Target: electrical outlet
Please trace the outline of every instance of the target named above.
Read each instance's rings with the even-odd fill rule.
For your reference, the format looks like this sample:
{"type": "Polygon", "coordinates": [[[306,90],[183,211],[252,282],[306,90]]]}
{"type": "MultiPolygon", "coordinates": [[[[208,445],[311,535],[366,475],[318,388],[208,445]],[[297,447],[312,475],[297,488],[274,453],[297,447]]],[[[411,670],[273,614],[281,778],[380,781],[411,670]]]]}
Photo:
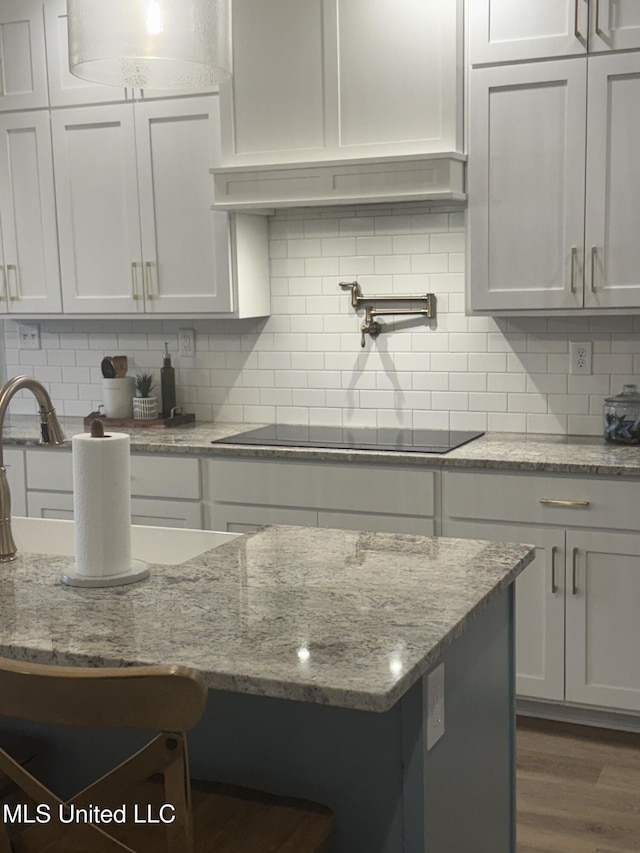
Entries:
{"type": "Polygon", "coordinates": [[[193,364],[195,360],[195,331],[192,329],[180,329],[178,332],[178,354],[181,365],[188,364],[193,364]]]}
{"type": "Polygon", "coordinates": [[[442,662],[433,671],[428,674],[426,679],[427,697],[427,750],[430,750],[443,735],[445,730],[445,666],[442,662]]]}
{"type": "Polygon", "coordinates": [[[41,350],[40,328],[38,324],[18,324],[18,333],[19,349],[26,349],[41,350]]]}
{"type": "Polygon", "coordinates": [[[592,375],[592,342],[572,342],[570,344],[570,373],[574,375],[592,375]]]}

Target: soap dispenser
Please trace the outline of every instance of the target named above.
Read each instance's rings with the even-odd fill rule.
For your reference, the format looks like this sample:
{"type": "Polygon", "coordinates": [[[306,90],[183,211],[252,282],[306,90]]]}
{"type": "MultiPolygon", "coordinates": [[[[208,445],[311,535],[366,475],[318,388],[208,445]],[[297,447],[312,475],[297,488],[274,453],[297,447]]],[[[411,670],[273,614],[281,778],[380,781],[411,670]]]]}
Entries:
{"type": "Polygon", "coordinates": [[[165,419],[171,417],[172,411],[176,406],[176,397],[175,370],[171,363],[171,358],[168,349],[168,342],[165,342],[165,351],[163,361],[163,365],[160,372],[161,376],[161,384],[162,402],[163,410],[162,415],[165,419]]]}

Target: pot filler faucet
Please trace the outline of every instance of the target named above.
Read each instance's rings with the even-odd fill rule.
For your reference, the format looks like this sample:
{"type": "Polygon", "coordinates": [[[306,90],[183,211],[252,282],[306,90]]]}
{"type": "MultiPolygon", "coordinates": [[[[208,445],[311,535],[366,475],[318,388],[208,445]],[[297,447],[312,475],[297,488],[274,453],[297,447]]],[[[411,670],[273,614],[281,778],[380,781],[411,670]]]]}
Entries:
{"type": "Polygon", "coordinates": [[[38,403],[41,423],[41,444],[61,445],[65,440],[65,436],[59,424],[56,413],[47,390],[37,379],[25,376],[20,376],[10,379],[0,390],[0,563],[15,560],[17,549],[12,535],[11,524],[11,506],[10,491],[3,459],[3,447],[2,434],[6,410],[11,399],[18,390],[27,389],[33,393],[38,403]]]}

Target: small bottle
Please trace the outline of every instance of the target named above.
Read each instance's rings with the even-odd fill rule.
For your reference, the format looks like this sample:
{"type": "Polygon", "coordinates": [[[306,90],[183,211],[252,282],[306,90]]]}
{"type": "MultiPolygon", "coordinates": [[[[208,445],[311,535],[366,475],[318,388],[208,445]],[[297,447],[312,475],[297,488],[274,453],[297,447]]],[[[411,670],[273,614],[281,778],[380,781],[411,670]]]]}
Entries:
{"type": "Polygon", "coordinates": [[[172,410],[176,405],[175,370],[171,363],[171,358],[168,349],[168,342],[165,342],[165,350],[163,362],[163,366],[160,371],[161,377],[161,384],[162,402],[163,410],[162,415],[165,419],[171,417],[172,410]]]}

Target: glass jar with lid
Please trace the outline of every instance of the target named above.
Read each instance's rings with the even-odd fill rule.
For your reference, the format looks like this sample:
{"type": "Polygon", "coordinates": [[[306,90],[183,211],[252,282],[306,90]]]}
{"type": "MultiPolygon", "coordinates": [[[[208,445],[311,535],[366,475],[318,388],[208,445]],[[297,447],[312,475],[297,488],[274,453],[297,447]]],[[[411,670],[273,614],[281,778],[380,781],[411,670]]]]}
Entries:
{"type": "Polygon", "coordinates": [[[604,399],[604,439],[609,442],[625,444],[640,444],[640,395],[636,384],[624,384],[622,393],[604,399]]]}

